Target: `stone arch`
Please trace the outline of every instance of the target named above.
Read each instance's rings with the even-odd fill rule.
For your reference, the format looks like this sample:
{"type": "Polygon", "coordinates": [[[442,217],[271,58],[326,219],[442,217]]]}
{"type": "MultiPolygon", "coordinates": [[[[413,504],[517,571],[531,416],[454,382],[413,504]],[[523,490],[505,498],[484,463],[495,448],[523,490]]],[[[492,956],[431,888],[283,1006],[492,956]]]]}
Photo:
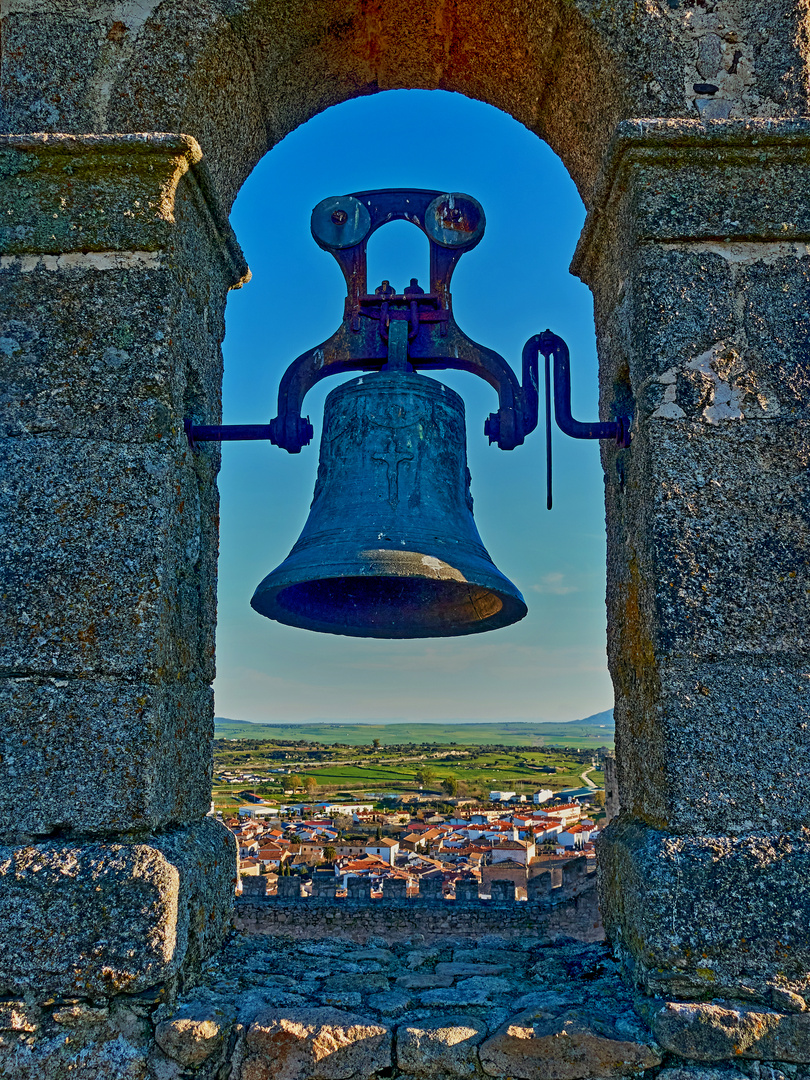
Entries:
{"type": "MultiPolygon", "coordinates": [[[[370,0],[335,3],[199,0],[192,4],[167,0],[156,5],[139,29],[128,59],[120,64],[97,121],[104,130],[129,131],[150,130],[183,131],[199,140],[225,204],[229,206],[250,169],[277,141],[322,109],[350,98],[387,89],[441,89],[463,93],[503,109],[548,142],[565,162],[586,203],[610,135],[621,118],[636,115],[676,115],[684,109],[681,67],[672,23],[661,15],[645,18],[643,63],[638,63],[633,4],[624,4],[607,16],[597,2],[473,0],[445,0],[432,6],[370,0]],[[657,74],[654,92],[650,85],[653,70],[657,74]]],[[[419,133],[389,132],[384,137],[414,138],[419,133]]]]}
{"type": "MultiPolygon", "coordinates": [[[[802,822],[800,783],[788,794],[760,761],[785,709],[766,688],[777,681],[796,709],[802,695],[770,656],[772,629],[765,630],[741,576],[728,581],[722,617],[703,606],[709,585],[692,595],[694,568],[707,526],[692,527],[693,504],[681,481],[709,458],[727,490],[751,490],[724,460],[724,441],[737,437],[727,426],[718,431],[689,387],[693,365],[731,357],[756,375],[767,340],[740,359],[754,330],[742,308],[761,272],[763,243],[803,235],[802,211],[791,202],[809,131],[791,118],[807,114],[806,8],[792,0],[726,4],[652,0],[442,0],[429,10],[401,0],[333,2],[258,0],[159,3],[141,28],[129,63],[111,83],[105,129],[182,131],[198,138],[223,205],[227,208],[253,165],[284,135],[322,109],[355,96],[396,88],[443,89],[467,94],[504,110],[548,142],[567,167],[591,213],[574,265],[594,291],[604,413],[622,396],[635,401],[638,429],[631,455],[603,448],[607,485],[609,654],[616,690],[622,820],[604,846],[603,909],[613,940],[625,939],[628,967],[647,991],[669,986],[669,964],[682,971],[677,995],[702,994],[714,977],[693,960],[688,918],[670,938],[654,937],[681,869],[669,836],[687,837],[695,867],[716,837],[745,833],[792,835],[802,822]],[[754,814],[723,731],[739,683],[768,722],[744,721],[749,771],[756,774],[758,812],[754,814]],[[745,271],[710,247],[737,235],[748,244],[745,271]],[[783,193],[765,207],[736,194],[773,186],[783,193]],[[784,173],[760,147],[763,137],[791,162],[784,173]],[[701,435],[666,426],[666,420],[694,416],[701,435]],[[656,514],[654,492],[666,492],[667,513],[656,514]],[[693,214],[695,189],[713,195],[693,214]],[[678,617],[671,614],[675,583],[679,582],[678,617]],[[712,659],[695,664],[703,642],[712,659]],[[687,540],[675,540],[677,513],[687,540]],[[672,374],[688,355],[687,372],[672,374]]],[[[727,882],[750,871],[753,891],[783,871],[779,858],[753,873],[759,838],[728,855],[723,883],[706,886],[695,868],[690,881],[691,896],[716,896],[730,928],[744,925],[747,901],[737,903],[727,882]]],[[[766,994],[786,910],[763,927],[747,974],[766,994]]],[[[769,422],[752,403],[734,413],[758,447],[768,444],[769,422]]],[[[720,945],[712,961],[734,987],[742,976],[732,949],[720,945]]],[[[810,968],[810,948],[798,952],[788,978],[803,986],[810,968]]],[[[701,561],[721,569],[734,541],[723,537],[701,561]]],[[[775,596],[786,638],[798,646],[785,605],[775,596]]],[[[796,262],[783,270],[795,288],[806,270],[796,262]]],[[[783,464],[775,464],[773,484],[788,484],[783,464]]],[[[788,519],[775,523],[790,548],[788,519]]],[[[726,382],[722,362],[709,379],[726,382]]],[[[760,306],[778,307],[774,291],[760,306]]],[[[786,350],[803,348],[799,332],[786,350]]],[[[800,877],[798,860],[787,871],[800,877]]]]}
{"type": "MultiPolygon", "coordinates": [[[[617,691],[618,772],[622,811],[601,842],[603,915],[628,972],[646,993],[701,1002],[716,995],[783,1005],[786,1032],[810,985],[809,819],[808,730],[806,596],[809,592],[807,306],[809,218],[806,2],[791,0],[439,0],[429,14],[399,0],[7,0],[0,15],[0,163],[4,176],[0,245],[0,374],[2,401],[3,724],[0,754],[0,980],[4,994],[38,1000],[139,992],[193,968],[223,940],[232,900],[233,839],[205,815],[209,805],[217,457],[193,458],[181,424],[190,400],[211,420],[218,412],[224,296],[246,273],[224,213],[253,164],[291,128],[336,101],[390,87],[442,87],[499,105],[548,141],[570,171],[591,211],[573,265],[594,291],[604,415],[622,398],[635,408],[632,446],[603,448],[607,498],[609,659],[617,691]]],[[[690,1032],[667,1047],[704,1059],[690,1032]]],[[[750,1051],[772,1060],[774,1043],[750,1051]]]]}

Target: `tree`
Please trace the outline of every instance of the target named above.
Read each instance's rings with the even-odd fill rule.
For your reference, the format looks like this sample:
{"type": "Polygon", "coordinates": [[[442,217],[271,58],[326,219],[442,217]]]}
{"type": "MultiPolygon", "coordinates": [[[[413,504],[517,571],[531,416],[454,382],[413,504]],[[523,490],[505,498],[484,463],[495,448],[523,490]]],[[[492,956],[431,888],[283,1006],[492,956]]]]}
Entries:
{"type": "Polygon", "coordinates": [[[376,750],[380,749],[380,739],[378,738],[374,738],[372,742],[374,749],[376,750]]]}
{"type": "Polygon", "coordinates": [[[427,787],[435,778],[435,771],[428,766],[423,766],[415,773],[415,778],[421,787],[427,787]]]}
{"type": "Polygon", "coordinates": [[[307,776],[304,780],[304,787],[307,795],[310,797],[314,796],[318,788],[318,782],[313,776],[307,776]]]}
{"type": "Polygon", "coordinates": [[[458,781],[453,777],[444,778],[441,785],[444,792],[451,797],[457,796],[458,792],[458,781]]]}
{"type": "Polygon", "coordinates": [[[381,841],[382,837],[382,830],[380,826],[378,824],[376,831],[376,839],[381,841]]]}
{"type": "Polygon", "coordinates": [[[595,805],[600,808],[605,808],[606,795],[604,790],[599,789],[593,793],[592,800],[595,805]]]}
{"type": "Polygon", "coordinates": [[[323,857],[325,862],[335,862],[337,858],[337,853],[335,847],[330,845],[326,845],[323,850],[323,857]]]}

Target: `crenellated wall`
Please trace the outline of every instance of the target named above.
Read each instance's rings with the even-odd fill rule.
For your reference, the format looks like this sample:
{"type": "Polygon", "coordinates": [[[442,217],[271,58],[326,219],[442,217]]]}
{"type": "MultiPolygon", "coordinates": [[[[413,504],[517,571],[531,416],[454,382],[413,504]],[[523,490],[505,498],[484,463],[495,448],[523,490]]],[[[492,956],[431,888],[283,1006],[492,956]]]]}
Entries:
{"type": "Polygon", "coordinates": [[[552,885],[552,873],[546,870],[528,880],[528,900],[517,900],[515,884],[509,880],[492,880],[490,894],[480,895],[477,881],[456,881],[455,897],[443,897],[441,881],[423,881],[412,895],[407,894],[405,879],[383,879],[382,896],[372,896],[369,880],[350,879],[346,896],[334,896],[337,883],[315,880],[316,893],[306,895],[300,879],[279,877],[276,892],[268,893],[266,879],[254,876],[242,878],[242,896],[237,899],[235,915],[236,929],[249,934],[285,934],[297,940],[325,937],[365,942],[372,933],[396,942],[420,935],[432,943],[454,936],[474,940],[488,934],[498,934],[506,940],[520,940],[527,935],[568,936],[586,942],[602,941],[604,935],[599,914],[595,872],[588,872],[586,857],[582,856],[563,864],[560,884],[552,885]]]}

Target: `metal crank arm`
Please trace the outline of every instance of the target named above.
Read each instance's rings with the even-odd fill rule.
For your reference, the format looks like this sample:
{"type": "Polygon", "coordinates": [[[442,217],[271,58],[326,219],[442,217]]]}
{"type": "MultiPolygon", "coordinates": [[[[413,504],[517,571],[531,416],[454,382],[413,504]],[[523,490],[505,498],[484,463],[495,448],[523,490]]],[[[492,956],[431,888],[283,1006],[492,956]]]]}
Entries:
{"type": "Polygon", "coordinates": [[[523,416],[526,434],[535,428],[538,421],[539,354],[544,355],[546,460],[547,508],[552,509],[551,379],[553,374],[554,419],[562,432],[575,439],[612,439],[619,447],[627,448],[631,441],[631,417],[624,416],[612,421],[580,422],[573,417],[571,409],[570,353],[567,345],[562,338],[547,330],[527,340],[523,353],[523,416]]]}

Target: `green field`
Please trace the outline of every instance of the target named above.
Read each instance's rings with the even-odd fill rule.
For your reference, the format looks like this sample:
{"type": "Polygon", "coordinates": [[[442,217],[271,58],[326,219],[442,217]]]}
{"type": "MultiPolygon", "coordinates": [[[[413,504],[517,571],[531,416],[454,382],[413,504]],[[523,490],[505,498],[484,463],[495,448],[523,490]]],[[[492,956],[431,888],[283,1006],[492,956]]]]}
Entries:
{"type": "MultiPolygon", "coordinates": [[[[615,746],[611,711],[568,723],[359,723],[259,724],[216,718],[215,771],[251,775],[257,779],[233,785],[217,781],[212,789],[216,808],[230,814],[243,802],[240,791],[249,790],[272,801],[333,798],[341,791],[359,799],[368,791],[434,792],[439,803],[448,781],[456,781],[458,794],[487,799],[489,790],[513,790],[528,796],[540,788],[563,789],[583,786],[581,773],[590,767],[594,751],[615,746]],[[286,775],[272,772],[279,767],[290,771],[286,775]],[[302,788],[311,785],[306,796],[302,788]],[[285,790],[297,792],[285,797],[285,790]]],[[[590,779],[600,787],[604,782],[601,771],[590,771],[590,779]]]]}
{"type": "MultiPolygon", "coordinates": [[[[493,741],[483,744],[401,743],[387,748],[378,735],[379,746],[374,747],[369,740],[352,746],[344,742],[330,745],[303,739],[276,741],[256,736],[256,725],[248,725],[242,737],[218,738],[214,748],[216,773],[229,772],[256,777],[237,786],[218,780],[214,783],[213,796],[217,809],[231,814],[242,801],[241,792],[248,790],[273,802],[330,799],[343,794],[355,799],[367,798],[366,792],[432,793],[438,803],[446,797],[448,781],[454,781],[456,794],[486,799],[490,790],[514,790],[527,796],[542,787],[553,791],[584,786],[582,775],[586,769],[592,782],[600,787],[604,781],[602,771],[592,769],[592,749],[586,746],[535,746],[525,743],[518,748],[493,741]],[[274,773],[280,767],[289,772],[274,773]]],[[[502,732],[492,731],[490,725],[482,725],[490,741],[502,732]]],[[[282,729],[285,735],[299,732],[282,729]]]]}
{"type": "Polygon", "coordinates": [[[578,749],[594,749],[603,745],[612,749],[614,745],[614,729],[611,711],[607,711],[586,719],[564,723],[517,722],[449,724],[439,723],[401,724],[368,723],[344,724],[258,724],[215,717],[215,734],[217,738],[240,739],[306,740],[328,745],[341,744],[351,746],[369,745],[375,737],[384,746],[417,744],[455,744],[459,746],[493,745],[512,746],[566,746],[578,749]]]}
{"type": "MultiPolygon", "coordinates": [[[[456,762],[448,764],[433,760],[428,763],[435,776],[435,783],[429,783],[431,788],[441,784],[442,779],[452,778],[470,785],[490,786],[494,789],[522,789],[548,787],[557,790],[566,787],[582,787],[580,775],[585,765],[562,756],[543,757],[542,764],[550,763],[560,770],[554,774],[540,774],[537,767],[511,762],[495,755],[486,755],[469,762],[456,762]]],[[[315,769],[303,767],[297,771],[300,776],[312,776],[321,787],[336,786],[348,789],[362,787],[369,788],[406,789],[410,786],[415,788],[418,765],[413,767],[395,766],[381,768],[353,766],[331,766],[315,769]]],[[[591,774],[591,780],[599,786],[602,781],[602,773],[597,771],[591,774]]]]}

